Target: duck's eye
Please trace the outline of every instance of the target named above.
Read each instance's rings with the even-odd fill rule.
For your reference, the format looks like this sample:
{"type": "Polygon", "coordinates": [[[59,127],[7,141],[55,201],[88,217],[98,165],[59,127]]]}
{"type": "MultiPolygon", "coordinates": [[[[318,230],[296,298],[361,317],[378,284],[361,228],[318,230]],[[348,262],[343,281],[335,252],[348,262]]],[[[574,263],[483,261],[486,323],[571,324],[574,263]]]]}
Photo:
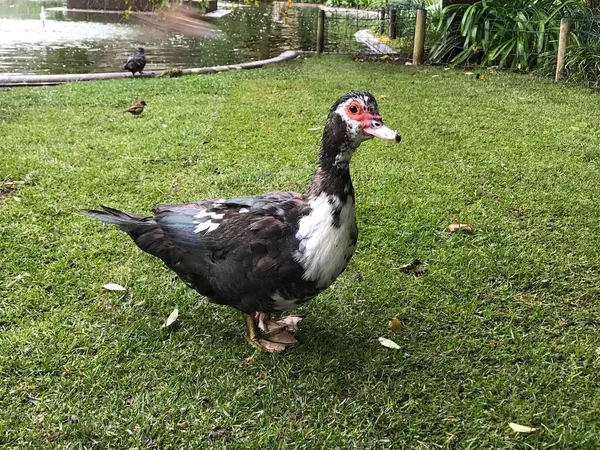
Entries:
{"type": "Polygon", "coordinates": [[[356,114],[358,111],[358,107],[355,105],[351,105],[350,107],[349,105],[349,110],[352,114],[356,114]]]}

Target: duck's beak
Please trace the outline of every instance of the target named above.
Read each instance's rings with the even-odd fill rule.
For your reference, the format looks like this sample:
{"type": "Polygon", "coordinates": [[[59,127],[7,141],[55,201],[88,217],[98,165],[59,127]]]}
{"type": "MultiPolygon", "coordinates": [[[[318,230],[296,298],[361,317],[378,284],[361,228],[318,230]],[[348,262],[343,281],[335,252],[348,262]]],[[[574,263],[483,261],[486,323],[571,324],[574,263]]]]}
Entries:
{"type": "Polygon", "coordinates": [[[391,129],[384,125],[381,119],[374,118],[374,120],[371,120],[369,126],[362,129],[365,134],[387,140],[393,140],[397,142],[401,142],[401,137],[397,131],[391,129]]]}

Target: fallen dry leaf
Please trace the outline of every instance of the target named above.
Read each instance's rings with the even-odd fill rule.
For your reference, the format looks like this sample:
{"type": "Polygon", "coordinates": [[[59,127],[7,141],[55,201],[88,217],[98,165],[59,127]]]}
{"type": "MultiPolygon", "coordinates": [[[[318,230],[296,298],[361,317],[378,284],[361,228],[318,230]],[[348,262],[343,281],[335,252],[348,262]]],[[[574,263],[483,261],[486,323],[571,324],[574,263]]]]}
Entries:
{"type": "Polygon", "coordinates": [[[170,327],[177,321],[178,317],[178,308],[175,308],[168,317],[165,323],[160,327],[163,328],[168,328],[170,327]]]}
{"type": "Polygon", "coordinates": [[[29,276],[29,273],[25,272],[25,273],[17,275],[11,282],[7,283],[6,287],[9,288],[11,287],[15,284],[24,280],[25,278],[25,277],[29,276]]]}
{"type": "Polygon", "coordinates": [[[572,126],[569,128],[573,131],[578,131],[581,129],[578,127],[572,126]]]}
{"type": "Polygon", "coordinates": [[[549,133],[549,131],[548,130],[544,130],[543,133],[543,135],[548,135],[549,133]]]}
{"type": "Polygon", "coordinates": [[[507,211],[508,213],[514,216],[521,216],[521,211],[515,208],[511,208],[507,209],[507,211]]]}
{"type": "Polygon", "coordinates": [[[118,284],[113,283],[110,283],[103,285],[103,288],[110,291],[126,291],[126,288],[118,284]]]}
{"type": "Polygon", "coordinates": [[[379,98],[381,100],[385,99],[387,97],[384,95],[380,95],[379,98]]]}
{"type": "Polygon", "coordinates": [[[429,269],[421,264],[423,263],[418,259],[414,259],[411,263],[403,265],[396,269],[400,271],[406,273],[411,273],[417,275],[425,274],[429,269]]]}
{"type": "Polygon", "coordinates": [[[519,433],[531,433],[536,431],[538,429],[530,427],[521,425],[514,423],[509,423],[510,428],[519,433]]]}
{"type": "Polygon", "coordinates": [[[396,317],[395,317],[388,322],[388,328],[397,333],[401,332],[403,325],[401,321],[396,317]]]}
{"type": "Polygon", "coordinates": [[[476,77],[474,77],[478,80],[481,80],[485,78],[483,74],[476,74],[476,77]]]}
{"type": "Polygon", "coordinates": [[[453,233],[458,231],[461,230],[468,233],[474,233],[475,229],[468,223],[464,222],[454,222],[449,225],[448,226],[448,230],[453,233]]]}
{"type": "Polygon", "coordinates": [[[393,349],[399,349],[401,348],[398,344],[391,340],[383,337],[379,337],[378,339],[381,345],[388,348],[393,349]]]}

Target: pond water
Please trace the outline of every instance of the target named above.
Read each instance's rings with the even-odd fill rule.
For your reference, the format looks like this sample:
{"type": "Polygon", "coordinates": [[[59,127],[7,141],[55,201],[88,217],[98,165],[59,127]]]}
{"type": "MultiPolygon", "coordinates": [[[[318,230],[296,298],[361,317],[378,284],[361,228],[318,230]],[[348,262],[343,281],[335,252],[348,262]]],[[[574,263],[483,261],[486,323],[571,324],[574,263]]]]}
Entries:
{"type": "MultiPolygon", "coordinates": [[[[236,63],[268,58],[290,49],[314,50],[316,39],[316,8],[287,8],[287,2],[276,2],[264,3],[259,6],[236,5],[231,13],[211,21],[221,32],[218,38],[208,39],[196,38],[150,26],[133,16],[126,20],[122,13],[84,12],[66,11],[66,2],[31,0],[0,0],[0,73],[21,74],[47,74],[104,72],[121,71],[127,56],[137,47],[144,47],[148,60],[146,70],[162,70],[175,67],[198,67],[236,63]],[[41,5],[45,6],[46,18],[43,26],[40,17],[41,5]]],[[[219,4],[220,8],[231,8],[231,4],[219,4]]]]}

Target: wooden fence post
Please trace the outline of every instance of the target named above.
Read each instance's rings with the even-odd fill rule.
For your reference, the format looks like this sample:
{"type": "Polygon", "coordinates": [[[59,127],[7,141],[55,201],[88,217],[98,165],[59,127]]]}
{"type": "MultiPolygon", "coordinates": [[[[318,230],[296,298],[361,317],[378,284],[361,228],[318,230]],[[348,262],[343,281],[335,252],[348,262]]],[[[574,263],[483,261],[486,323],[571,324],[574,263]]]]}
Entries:
{"type": "Polygon", "coordinates": [[[317,30],[317,53],[322,53],[324,48],[324,40],[325,32],[324,34],[325,22],[325,12],[323,9],[319,9],[318,13],[317,30]]]}
{"type": "Polygon", "coordinates": [[[562,18],[560,24],[560,30],[558,51],[556,69],[555,77],[555,81],[559,80],[561,76],[565,66],[566,50],[567,50],[570,27],[570,19],[566,18],[562,18]]]}
{"type": "Polygon", "coordinates": [[[379,21],[378,34],[379,34],[383,35],[385,31],[385,18],[386,10],[382,8],[382,9],[379,10],[379,21]]]}
{"type": "Polygon", "coordinates": [[[397,10],[395,9],[391,9],[390,12],[389,33],[389,39],[391,40],[396,39],[397,33],[396,27],[397,19],[397,10]]]}
{"type": "Polygon", "coordinates": [[[425,41],[426,23],[427,11],[424,9],[417,9],[414,39],[413,56],[412,65],[419,65],[423,64],[424,48],[425,41]]]}

